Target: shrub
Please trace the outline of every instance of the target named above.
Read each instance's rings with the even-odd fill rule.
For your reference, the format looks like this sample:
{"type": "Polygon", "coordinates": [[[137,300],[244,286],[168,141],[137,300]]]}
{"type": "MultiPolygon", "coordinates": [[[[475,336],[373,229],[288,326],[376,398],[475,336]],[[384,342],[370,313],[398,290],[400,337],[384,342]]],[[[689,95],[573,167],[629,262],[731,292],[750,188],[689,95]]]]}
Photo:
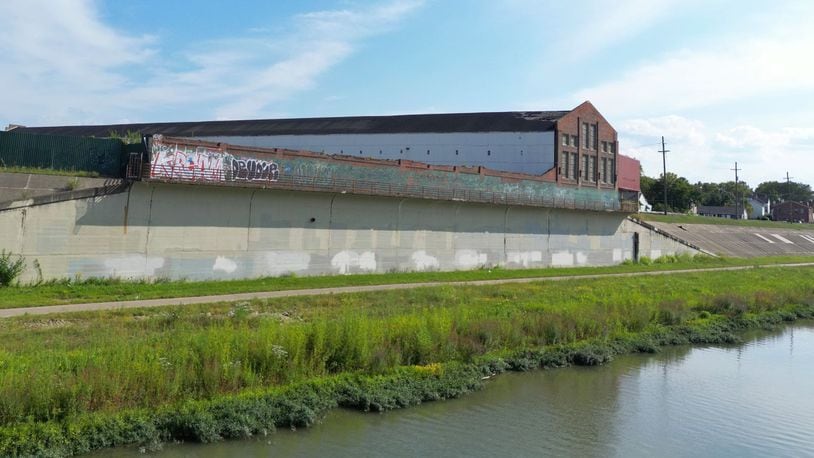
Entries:
{"type": "Polygon", "coordinates": [[[729,317],[737,317],[742,315],[748,311],[749,307],[748,303],[743,296],[732,293],[724,293],[713,297],[711,303],[705,306],[699,307],[701,310],[705,310],[717,314],[723,315],[729,317]]]}
{"type": "Polygon", "coordinates": [[[0,253],[0,287],[8,286],[22,273],[25,268],[25,262],[22,256],[15,256],[10,252],[3,250],[0,253]]]}
{"type": "Polygon", "coordinates": [[[67,181],[65,187],[66,190],[71,191],[76,190],[78,187],[79,189],[80,181],[78,177],[73,177],[67,181]]]}

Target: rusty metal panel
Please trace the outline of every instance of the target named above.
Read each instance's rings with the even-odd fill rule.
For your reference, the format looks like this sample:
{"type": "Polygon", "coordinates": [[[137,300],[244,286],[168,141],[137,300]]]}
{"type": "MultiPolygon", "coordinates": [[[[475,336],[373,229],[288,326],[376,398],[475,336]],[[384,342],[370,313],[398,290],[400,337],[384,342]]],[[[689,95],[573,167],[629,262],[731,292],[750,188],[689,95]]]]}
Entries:
{"type": "Polygon", "coordinates": [[[640,162],[636,159],[619,154],[617,163],[618,187],[625,190],[640,191],[640,162]]]}

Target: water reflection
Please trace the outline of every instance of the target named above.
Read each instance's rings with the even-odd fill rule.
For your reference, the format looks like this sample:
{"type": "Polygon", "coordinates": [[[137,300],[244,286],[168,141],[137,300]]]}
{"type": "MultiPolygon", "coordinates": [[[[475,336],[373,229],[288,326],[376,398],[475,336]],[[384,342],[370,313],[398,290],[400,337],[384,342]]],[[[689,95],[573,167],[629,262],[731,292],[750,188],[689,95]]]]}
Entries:
{"type": "MultiPolygon", "coordinates": [[[[597,368],[573,368],[498,376],[484,391],[456,400],[430,403],[414,408],[380,414],[368,414],[339,410],[331,412],[322,424],[308,430],[282,431],[264,438],[207,445],[168,446],[160,457],[293,456],[576,456],[801,456],[814,454],[814,326],[799,326],[772,333],[754,333],[744,345],[727,347],[675,347],[654,355],[633,355],[617,359],[612,364],[597,368]]],[[[133,450],[116,450],[115,456],[135,456],[133,450]]]]}

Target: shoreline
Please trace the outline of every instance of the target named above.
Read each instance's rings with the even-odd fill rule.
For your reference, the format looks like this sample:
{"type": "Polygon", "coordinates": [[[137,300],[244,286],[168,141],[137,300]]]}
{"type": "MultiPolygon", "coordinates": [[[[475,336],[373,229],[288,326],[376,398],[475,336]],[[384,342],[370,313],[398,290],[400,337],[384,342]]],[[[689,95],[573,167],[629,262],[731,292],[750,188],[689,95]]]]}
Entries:
{"type": "Polygon", "coordinates": [[[735,313],[730,317],[701,310],[707,317],[690,323],[653,326],[647,330],[615,337],[588,339],[569,344],[556,345],[478,356],[471,364],[453,361],[422,366],[402,366],[380,375],[366,375],[359,372],[326,376],[274,388],[218,397],[203,401],[189,401],[156,409],[130,409],[115,413],[92,413],[80,415],[61,422],[28,422],[0,427],[0,454],[13,456],[26,455],[68,456],[110,447],[138,445],[148,450],[158,450],[165,441],[213,442],[218,440],[245,438],[255,435],[272,433],[276,428],[308,427],[320,419],[330,409],[342,407],[365,411],[382,411],[412,406],[420,403],[459,397],[482,388],[486,378],[505,372],[556,368],[574,365],[591,366],[609,363],[616,356],[635,353],[653,353],[664,347],[676,345],[727,344],[740,343],[740,333],[750,330],[775,327],[801,319],[814,318],[814,304],[786,304],[780,309],[754,313],[735,313]]]}

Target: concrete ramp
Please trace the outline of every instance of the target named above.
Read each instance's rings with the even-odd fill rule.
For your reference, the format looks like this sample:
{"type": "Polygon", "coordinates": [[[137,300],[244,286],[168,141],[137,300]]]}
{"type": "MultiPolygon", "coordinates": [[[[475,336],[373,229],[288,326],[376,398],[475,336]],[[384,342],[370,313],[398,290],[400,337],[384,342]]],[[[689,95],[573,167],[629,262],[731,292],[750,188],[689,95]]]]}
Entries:
{"type": "Polygon", "coordinates": [[[753,227],[729,225],[688,224],[653,222],[643,222],[668,235],[685,241],[690,244],[719,255],[735,257],[751,257],[781,255],[814,255],[814,228],[798,228],[753,227]]]}

